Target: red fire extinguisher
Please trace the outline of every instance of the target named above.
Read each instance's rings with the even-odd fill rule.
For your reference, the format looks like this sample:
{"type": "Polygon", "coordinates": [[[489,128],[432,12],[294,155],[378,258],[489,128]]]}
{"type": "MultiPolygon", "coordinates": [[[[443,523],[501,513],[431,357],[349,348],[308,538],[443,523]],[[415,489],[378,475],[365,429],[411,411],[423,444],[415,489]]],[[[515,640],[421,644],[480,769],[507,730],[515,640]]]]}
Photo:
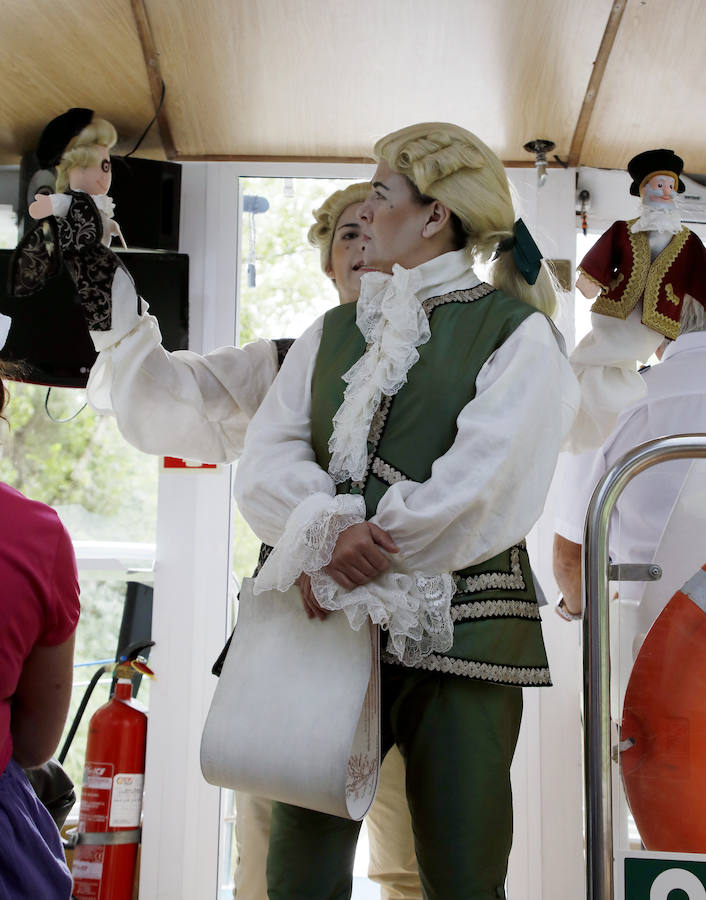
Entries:
{"type": "Polygon", "coordinates": [[[114,674],[117,680],[114,693],[110,700],[96,711],[90,720],[80,806],[79,821],[73,860],[73,897],[77,900],[131,900],[140,833],[140,821],[144,780],[147,718],[144,706],[132,698],[132,678],[136,671],[154,677],[141,657],[121,658],[114,666],[114,674]]]}

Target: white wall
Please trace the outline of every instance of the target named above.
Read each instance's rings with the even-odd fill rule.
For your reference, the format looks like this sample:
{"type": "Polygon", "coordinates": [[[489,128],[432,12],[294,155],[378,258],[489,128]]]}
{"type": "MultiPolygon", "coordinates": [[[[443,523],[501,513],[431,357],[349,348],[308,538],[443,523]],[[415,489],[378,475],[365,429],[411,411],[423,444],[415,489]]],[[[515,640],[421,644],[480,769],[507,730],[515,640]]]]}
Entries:
{"type": "MultiPolygon", "coordinates": [[[[229,577],[231,466],[221,466],[218,471],[179,471],[160,474],[153,624],[154,648],[150,658],[158,678],[151,687],[146,770],[140,896],[146,900],[190,900],[217,897],[220,792],[202,779],[199,763],[200,736],[216,681],[209,671],[223,644],[226,634],[229,577]]],[[[236,299],[236,257],[234,245],[237,223],[237,181],[222,167],[187,163],[182,170],[180,251],[190,254],[190,347],[201,353],[235,341],[236,299]]]]}
{"type": "MultiPolygon", "coordinates": [[[[511,855],[508,882],[508,900],[573,900],[585,896],[584,886],[582,788],[582,738],[580,718],[581,668],[580,628],[577,623],[566,623],[552,612],[557,592],[551,563],[555,493],[551,491],[543,515],[527,539],[534,571],[550,602],[542,613],[544,633],[553,681],[552,688],[524,690],[525,712],[512,773],[515,808],[515,838],[511,855]]],[[[507,172],[519,196],[519,211],[546,258],[569,259],[574,271],[576,246],[575,170],[550,169],[545,184],[538,189],[535,169],[513,169],[507,172]]],[[[570,346],[572,342],[573,318],[573,295],[566,295],[560,323],[570,346]]]]}

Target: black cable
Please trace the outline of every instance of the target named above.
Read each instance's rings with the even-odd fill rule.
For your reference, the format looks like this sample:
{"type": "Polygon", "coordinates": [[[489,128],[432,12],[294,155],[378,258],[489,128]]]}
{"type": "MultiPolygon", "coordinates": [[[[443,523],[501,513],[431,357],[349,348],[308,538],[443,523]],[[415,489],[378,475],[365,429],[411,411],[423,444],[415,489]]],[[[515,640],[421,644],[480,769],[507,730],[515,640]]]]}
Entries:
{"type": "Polygon", "coordinates": [[[69,422],[76,418],[87,406],[87,401],[72,415],[68,418],[62,419],[55,418],[49,410],[49,398],[51,393],[52,387],[49,387],[46,394],[44,406],[47,414],[51,421],[58,424],[64,424],[69,422]]]}
{"type": "Polygon", "coordinates": [[[161,79],[161,95],[158,107],[154,116],[138,140],[136,145],[129,153],[125,154],[123,158],[127,158],[136,152],[139,147],[160,113],[164,101],[166,89],[163,79],[161,79]]]}
{"type": "Polygon", "coordinates": [[[99,680],[106,671],[106,667],[102,666],[94,674],[86,689],[71,726],[57,759],[62,765],[64,761],[80,723],[90,698],[99,680]]]}

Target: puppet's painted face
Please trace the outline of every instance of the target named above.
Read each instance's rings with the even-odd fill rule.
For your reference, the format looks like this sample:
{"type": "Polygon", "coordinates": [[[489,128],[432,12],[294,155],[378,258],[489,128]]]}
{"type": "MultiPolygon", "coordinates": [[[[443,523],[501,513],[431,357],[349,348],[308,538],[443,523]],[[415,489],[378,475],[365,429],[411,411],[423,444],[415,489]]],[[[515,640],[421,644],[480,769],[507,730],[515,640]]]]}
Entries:
{"type": "Polygon", "coordinates": [[[672,203],[676,197],[674,177],[659,173],[652,176],[642,188],[642,198],[644,202],[656,204],[661,204],[672,203]]]}
{"type": "Polygon", "coordinates": [[[79,167],[73,168],[69,173],[69,187],[73,190],[78,190],[95,195],[107,194],[111,184],[112,174],[109,152],[106,147],[98,146],[98,158],[96,164],[85,168],[79,167]]]}

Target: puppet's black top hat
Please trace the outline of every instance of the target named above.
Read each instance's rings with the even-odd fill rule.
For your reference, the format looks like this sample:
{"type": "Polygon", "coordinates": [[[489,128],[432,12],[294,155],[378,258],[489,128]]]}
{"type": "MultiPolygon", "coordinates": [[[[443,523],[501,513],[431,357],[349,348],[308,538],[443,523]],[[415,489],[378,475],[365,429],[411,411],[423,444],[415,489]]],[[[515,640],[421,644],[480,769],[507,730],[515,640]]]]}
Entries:
{"type": "Polygon", "coordinates": [[[677,193],[685,192],[685,186],[679,177],[683,169],[683,160],[670,149],[655,149],[642,152],[631,159],[627,167],[628,172],[633,179],[630,188],[630,195],[639,196],[640,188],[645,179],[652,174],[661,172],[674,174],[677,182],[677,193]]]}
{"type": "Polygon", "coordinates": [[[41,167],[46,169],[56,166],[71,140],[81,132],[93,119],[93,110],[82,108],[72,108],[49,122],[44,129],[40,137],[36,152],[41,167]]]}

